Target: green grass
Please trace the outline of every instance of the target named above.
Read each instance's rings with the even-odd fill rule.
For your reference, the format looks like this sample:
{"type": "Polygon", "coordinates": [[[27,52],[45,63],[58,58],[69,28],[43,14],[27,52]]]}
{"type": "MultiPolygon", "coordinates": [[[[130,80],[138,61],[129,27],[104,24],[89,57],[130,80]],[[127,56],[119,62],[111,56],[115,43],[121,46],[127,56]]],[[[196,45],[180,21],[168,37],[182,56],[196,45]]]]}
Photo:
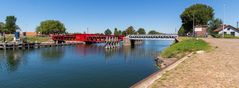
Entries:
{"type": "Polygon", "coordinates": [[[28,42],[49,42],[51,40],[50,37],[46,37],[32,36],[27,36],[25,40],[28,42]]]}
{"type": "MultiPolygon", "coordinates": [[[[13,41],[14,37],[13,35],[9,34],[8,34],[5,36],[6,42],[10,42],[13,41]]],[[[4,38],[2,35],[0,38],[1,43],[2,41],[3,43],[4,38]]]]}
{"type": "Polygon", "coordinates": [[[227,34],[226,35],[225,33],[224,38],[235,39],[239,39],[239,37],[234,36],[227,34]]]}
{"type": "Polygon", "coordinates": [[[179,37],[178,40],[181,41],[182,41],[190,39],[195,39],[192,37],[179,37]]]}
{"type": "MultiPolygon", "coordinates": [[[[34,36],[28,36],[26,37],[22,40],[33,43],[34,42],[47,42],[51,41],[51,38],[50,37],[46,37],[34,36]]],[[[14,37],[14,35],[12,34],[8,34],[4,37],[6,38],[6,42],[9,42],[13,41],[14,37]]],[[[1,36],[0,38],[0,42],[3,42],[4,38],[1,36]]]]}
{"type": "Polygon", "coordinates": [[[223,34],[225,35],[221,34],[213,34],[215,35],[211,35],[215,38],[219,38],[232,39],[239,39],[239,37],[228,34],[223,34]]]}
{"type": "Polygon", "coordinates": [[[181,41],[178,43],[176,43],[167,48],[160,54],[162,56],[160,57],[167,58],[181,58],[185,56],[186,54],[197,51],[202,50],[206,51],[210,49],[210,45],[206,42],[200,39],[188,38],[190,39],[185,39],[181,41]]]}

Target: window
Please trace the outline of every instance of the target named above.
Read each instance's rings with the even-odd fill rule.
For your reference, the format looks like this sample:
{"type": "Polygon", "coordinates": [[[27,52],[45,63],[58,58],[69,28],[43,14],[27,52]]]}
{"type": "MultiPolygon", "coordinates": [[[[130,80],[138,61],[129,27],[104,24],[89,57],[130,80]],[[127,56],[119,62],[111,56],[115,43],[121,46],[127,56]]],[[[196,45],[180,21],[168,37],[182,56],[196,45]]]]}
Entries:
{"type": "Polygon", "coordinates": [[[230,28],[226,29],[229,30],[230,30],[230,28]]]}
{"type": "Polygon", "coordinates": [[[234,36],[235,36],[235,32],[231,32],[231,35],[234,36]]]}
{"type": "Polygon", "coordinates": [[[224,32],[224,35],[228,34],[226,33],[228,32],[224,32]]]}

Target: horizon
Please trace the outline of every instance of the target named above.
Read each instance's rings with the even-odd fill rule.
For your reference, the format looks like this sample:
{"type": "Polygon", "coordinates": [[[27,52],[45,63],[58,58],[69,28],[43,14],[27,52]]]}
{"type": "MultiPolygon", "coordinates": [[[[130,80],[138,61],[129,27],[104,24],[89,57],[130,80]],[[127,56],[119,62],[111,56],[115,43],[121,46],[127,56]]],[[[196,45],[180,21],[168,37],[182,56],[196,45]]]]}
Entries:
{"type": "Polygon", "coordinates": [[[2,0],[0,7],[1,14],[0,15],[0,22],[5,22],[6,16],[12,15],[17,17],[17,25],[24,31],[31,32],[35,31],[35,29],[42,21],[47,20],[58,20],[64,23],[67,32],[78,32],[82,33],[87,31],[87,28],[89,28],[89,33],[102,33],[109,28],[112,32],[116,27],[120,30],[125,30],[127,27],[132,26],[137,30],[139,28],[143,28],[147,31],[154,30],[165,33],[175,33],[180,28],[181,24],[180,14],[184,11],[184,9],[192,5],[197,3],[204,4],[211,6],[214,10],[215,18],[219,18],[223,20],[225,24],[231,25],[235,27],[238,20],[239,22],[239,11],[235,10],[235,8],[239,8],[237,4],[239,1],[234,0],[230,1],[220,0],[196,0],[184,1],[170,0],[172,1],[143,0],[139,1],[135,0],[89,0],[60,0],[62,1],[54,0],[24,0],[20,1],[14,0],[2,0]],[[223,11],[224,6],[225,4],[225,11],[223,11]],[[225,16],[222,14],[225,13],[225,16]],[[9,4],[5,3],[11,3],[9,4]]]}

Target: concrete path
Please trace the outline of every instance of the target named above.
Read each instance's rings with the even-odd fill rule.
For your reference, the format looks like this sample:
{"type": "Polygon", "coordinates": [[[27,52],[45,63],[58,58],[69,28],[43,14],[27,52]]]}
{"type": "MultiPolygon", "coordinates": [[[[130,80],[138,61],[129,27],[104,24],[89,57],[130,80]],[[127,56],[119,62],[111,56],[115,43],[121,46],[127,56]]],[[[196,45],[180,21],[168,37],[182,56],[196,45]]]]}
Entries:
{"type": "Polygon", "coordinates": [[[177,67],[174,69],[168,72],[151,86],[153,88],[239,88],[239,40],[237,39],[203,39],[208,42],[214,47],[219,47],[214,50],[214,51],[202,54],[193,55],[193,56],[186,60],[177,67]]]}

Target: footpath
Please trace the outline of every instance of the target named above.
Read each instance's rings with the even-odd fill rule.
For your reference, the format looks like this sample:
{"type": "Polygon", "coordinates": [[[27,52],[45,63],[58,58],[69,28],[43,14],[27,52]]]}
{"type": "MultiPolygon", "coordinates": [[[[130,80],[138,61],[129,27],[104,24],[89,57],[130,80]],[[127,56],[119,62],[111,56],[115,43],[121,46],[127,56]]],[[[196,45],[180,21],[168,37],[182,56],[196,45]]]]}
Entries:
{"type": "Polygon", "coordinates": [[[169,71],[165,74],[152,85],[149,87],[156,88],[239,88],[239,39],[216,39],[211,38],[207,39],[202,39],[211,44],[211,46],[216,47],[213,51],[201,54],[196,54],[187,59],[182,63],[178,65],[175,69],[169,71]]]}

